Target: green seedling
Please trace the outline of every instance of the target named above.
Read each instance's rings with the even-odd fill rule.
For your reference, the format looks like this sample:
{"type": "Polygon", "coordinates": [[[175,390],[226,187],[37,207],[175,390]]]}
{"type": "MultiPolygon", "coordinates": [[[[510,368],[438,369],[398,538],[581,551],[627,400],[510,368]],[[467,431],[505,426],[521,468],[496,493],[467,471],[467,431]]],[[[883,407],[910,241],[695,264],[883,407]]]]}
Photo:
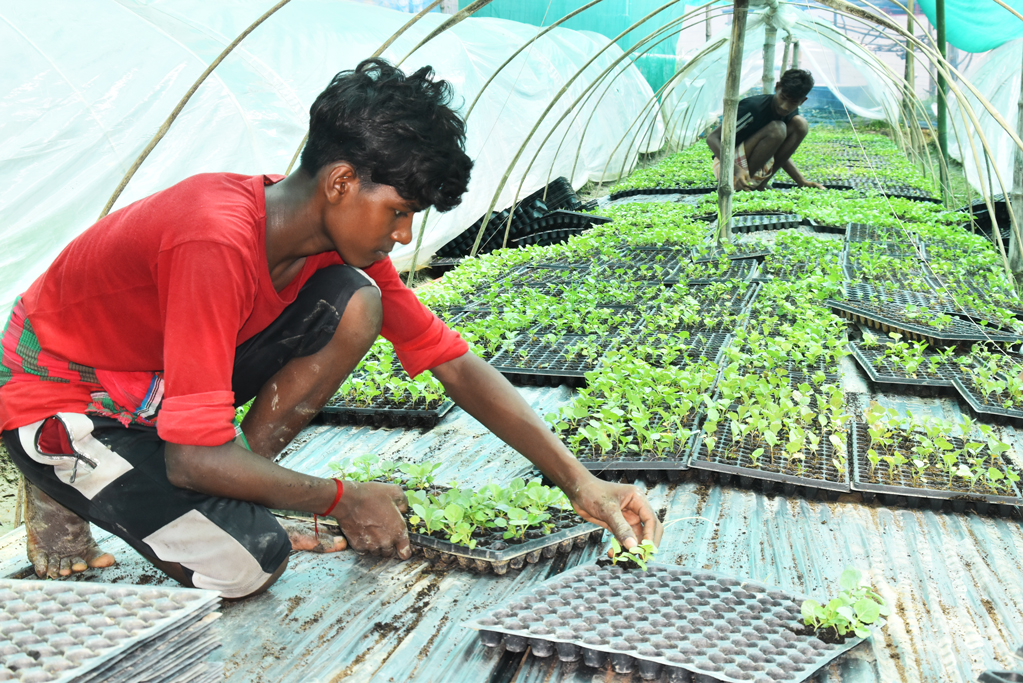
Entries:
{"type": "Polygon", "coordinates": [[[868,637],[870,632],[867,626],[874,623],[882,616],[887,616],[890,612],[883,598],[867,585],[861,585],[861,572],[853,568],[847,568],[842,574],[839,581],[840,591],[837,596],[823,605],[813,600],[806,600],[802,603],[801,610],[805,625],[812,626],[818,631],[833,630],[836,636],[843,638],[851,632],[862,639],[868,637]]]}
{"type": "Polygon", "coordinates": [[[625,550],[621,545],[616,538],[611,538],[611,558],[612,564],[616,564],[620,561],[630,560],[634,562],[639,566],[641,570],[646,570],[647,564],[657,552],[657,548],[652,541],[645,540],[637,544],[630,550],[625,550]]]}

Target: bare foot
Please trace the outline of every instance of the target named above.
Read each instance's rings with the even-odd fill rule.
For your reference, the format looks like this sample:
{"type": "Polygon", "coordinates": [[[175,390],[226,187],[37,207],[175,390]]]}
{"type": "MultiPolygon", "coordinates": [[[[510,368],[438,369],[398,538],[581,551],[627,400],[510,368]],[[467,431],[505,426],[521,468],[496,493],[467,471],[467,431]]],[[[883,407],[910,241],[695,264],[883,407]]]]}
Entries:
{"type": "Polygon", "coordinates": [[[25,519],[27,538],[27,553],[38,577],[56,578],[91,568],[109,567],[115,563],[113,555],[103,552],[93,539],[89,523],[56,501],[26,480],[25,485],[25,519]]]}
{"type": "Polygon", "coordinates": [[[313,526],[306,523],[286,519],[277,520],[286,531],[292,544],[293,550],[299,551],[304,550],[321,553],[337,552],[347,549],[346,539],[342,536],[337,536],[329,531],[321,523],[318,537],[315,533],[313,526]]]}

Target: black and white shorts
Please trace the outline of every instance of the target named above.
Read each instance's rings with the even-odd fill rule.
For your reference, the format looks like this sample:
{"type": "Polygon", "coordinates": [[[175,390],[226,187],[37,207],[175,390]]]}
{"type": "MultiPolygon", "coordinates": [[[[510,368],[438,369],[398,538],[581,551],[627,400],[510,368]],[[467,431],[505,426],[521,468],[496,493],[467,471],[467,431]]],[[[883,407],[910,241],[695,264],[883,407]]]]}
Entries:
{"type": "MultiPolygon", "coordinates": [[[[254,503],[211,496],[175,487],[167,478],[163,443],[154,427],[135,425],[127,427],[110,418],[71,413],[60,413],[39,422],[3,432],[3,439],[12,459],[28,480],[76,514],[123,539],[144,556],[181,565],[195,587],[216,590],[225,598],[246,596],[262,586],[286,559],[292,547],[285,531],[267,509],[254,503]]],[[[313,274],[296,299],[269,327],[237,348],[233,379],[236,406],[252,399],[264,384],[292,358],[313,355],[331,340],[350,298],[359,288],[376,285],[360,270],[347,266],[332,266],[313,274]]]]}

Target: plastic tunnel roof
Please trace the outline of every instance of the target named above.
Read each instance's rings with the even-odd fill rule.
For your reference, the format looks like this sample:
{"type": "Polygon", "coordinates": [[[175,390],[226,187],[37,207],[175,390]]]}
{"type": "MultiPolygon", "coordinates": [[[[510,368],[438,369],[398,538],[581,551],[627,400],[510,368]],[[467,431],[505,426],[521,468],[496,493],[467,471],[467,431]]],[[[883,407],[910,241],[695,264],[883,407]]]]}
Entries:
{"type": "MultiPolygon", "coordinates": [[[[851,113],[868,118],[898,121],[901,92],[895,75],[872,53],[844,35],[832,26],[789,4],[780,3],[780,10],[773,21],[778,30],[779,51],[786,30],[804,46],[811,42],[833,52],[865,76],[867,99],[859,97],[855,100],[836,84],[832,68],[815,63],[812,50],[801,50],[801,65],[810,70],[818,84],[826,86],[851,113]]],[[[721,113],[731,33],[729,29],[716,34],[694,54],[678,54],[680,73],[665,95],[663,108],[669,137],[678,145],[687,146],[721,113]]],[[[740,93],[761,82],[763,68],[762,54],[766,25],[766,12],[756,12],[749,15],[744,41],[740,93]]],[[[679,50],[685,44],[679,40],[679,50]]]]}
{"type": "MultiPolygon", "coordinates": [[[[5,5],[0,24],[0,163],[0,313],[45,268],[67,242],[94,222],[130,166],[205,68],[266,10],[265,5],[233,0],[46,0],[41,4],[5,5]]],[[[115,203],[115,209],[198,172],[284,173],[306,132],[309,105],[337,71],[355,66],[410,20],[413,15],[363,4],[336,0],[291,0],[246,37],[198,89],[115,203]]],[[[561,87],[610,42],[604,36],[558,28],[532,43],[491,84],[468,119],[467,150],[476,163],[469,190],[461,206],[446,214],[431,212],[420,261],[482,216],[517,150],[561,87]]],[[[632,121],[653,94],[641,75],[627,58],[620,63],[621,77],[612,73],[578,111],[578,119],[566,118],[531,168],[521,190],[525,194],[564,174],[576,187],[622,165],[625,146],[606,164],[627,122],[632,121]],[[581,143],[580,163],[572,164],[581,143]]],[[[452,84],[463,114],[489,76],[518,48],[536,37],[537,27],[491,18],[468,18],[403,61],[405,71],[429,64],[452,84]]],[[[552,124],[623,51],[613,44],[574,82],[536,132],[496,204],[497,211],[511,203],[525,169],[552,124]]],[[[382,56],[396,63],[448,16],[431,12],[386,49],[382,56]]],[[[410,263],[414,244],[396,249],[391,255],[399,267],[410,263]]],[[[631,155],[662,146],[658,131],[631,155]]]]}

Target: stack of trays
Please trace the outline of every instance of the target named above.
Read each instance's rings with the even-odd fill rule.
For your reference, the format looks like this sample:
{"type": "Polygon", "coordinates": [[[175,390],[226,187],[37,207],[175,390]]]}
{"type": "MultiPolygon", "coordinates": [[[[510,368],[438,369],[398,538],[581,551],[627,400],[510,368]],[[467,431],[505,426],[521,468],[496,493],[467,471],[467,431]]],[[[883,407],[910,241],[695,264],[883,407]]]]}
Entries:
{"type": "Polygon", "coordinates": [[[219,616],[219,595],[214,591],[142,586],[0,579],[0,681],[80,683],[204,683],[223,679],[222,664],[207,661],[210,653],[220,646],[219,635],[213,625],[219,616]]]}

